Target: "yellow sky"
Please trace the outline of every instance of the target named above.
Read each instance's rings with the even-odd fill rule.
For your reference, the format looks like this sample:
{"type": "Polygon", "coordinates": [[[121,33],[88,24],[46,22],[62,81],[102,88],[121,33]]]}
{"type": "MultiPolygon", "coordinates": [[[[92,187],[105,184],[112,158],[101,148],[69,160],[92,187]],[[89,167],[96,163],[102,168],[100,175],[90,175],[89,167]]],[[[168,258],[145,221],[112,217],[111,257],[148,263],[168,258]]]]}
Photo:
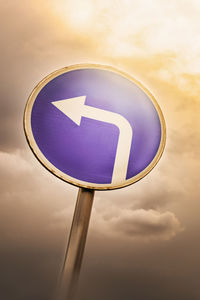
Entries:
{"type": "Polygon", "coordinates": [[[170,68],[170,70],[178,74],[184,72],[194,73],[198,72],[200,63],[199,52],[200,48],[199,35],[199,29],[200,21],[199,19],[200,5],[199,1],[194,0],[174,1],[156,0],[152,1],[147,0],[137,1],[126,0],[122,1],[111,1],[74,0],[66,1],[62,0],[52,1],[52,9],[63,22],[69,30],[69,26],[74,34],[82,34],[95,41],[98,47],[103,50],[105,55],[121,57],[133,57],[137,56],[141,57],[148,56],[159,53],[178,56],[178,60],[174,61],[174,69],[170,68]]]}

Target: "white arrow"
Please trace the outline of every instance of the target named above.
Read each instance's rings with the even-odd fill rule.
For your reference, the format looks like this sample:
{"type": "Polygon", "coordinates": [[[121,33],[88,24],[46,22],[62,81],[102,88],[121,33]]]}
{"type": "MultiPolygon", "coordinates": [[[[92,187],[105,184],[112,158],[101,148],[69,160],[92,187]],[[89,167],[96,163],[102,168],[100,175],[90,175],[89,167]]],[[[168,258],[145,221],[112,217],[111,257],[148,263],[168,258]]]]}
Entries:
{"type": "Polygon", "coordinates": [[[85,105],[86,96],[76,97],[52,102],[52,104],[58,108],[62,112],[78,125],[80,126],[81,118],[84,117],[89,118],[108,123],[116,125],[118,127],[119,131],[118,143],[116,153],[113,172],[112,179],[112,184],[119,184],[126,180],[127,171],[130,152],[132,140],[132,128],[129,123],[124,117],[119,114],[90,106],[85,105]]]}

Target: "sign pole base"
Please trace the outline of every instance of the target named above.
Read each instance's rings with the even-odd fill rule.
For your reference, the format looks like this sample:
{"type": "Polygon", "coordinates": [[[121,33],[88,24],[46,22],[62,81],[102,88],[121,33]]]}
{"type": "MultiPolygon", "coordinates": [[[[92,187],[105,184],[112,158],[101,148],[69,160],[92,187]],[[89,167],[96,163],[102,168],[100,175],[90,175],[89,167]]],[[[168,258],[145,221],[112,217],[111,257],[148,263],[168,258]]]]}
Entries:
{"type": "Polygon", "coordinates": [[[76,205],[72,223],[68,244],[64,262],[62,270],[60,286],[59,289],[58,300],[70,300],[74,299],[81,267],[82,261],[86,240],[88,229],[91,211],[93,202],[94,194],[94,190],[82,188],[79,188],[79,190],[76,205]]]}

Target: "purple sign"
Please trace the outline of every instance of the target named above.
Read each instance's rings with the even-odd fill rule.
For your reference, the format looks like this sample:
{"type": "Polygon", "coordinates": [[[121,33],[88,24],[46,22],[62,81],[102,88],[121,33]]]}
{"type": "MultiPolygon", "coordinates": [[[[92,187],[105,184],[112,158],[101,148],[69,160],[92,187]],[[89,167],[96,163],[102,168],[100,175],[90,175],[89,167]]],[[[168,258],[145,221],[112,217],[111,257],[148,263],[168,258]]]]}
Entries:
{"type": "Polygon", "coordinates": [[[96,189],[112,189],[122,187],[137,181],[147,174],[155,165],[162,154],[165,142],[165,123],[160,108],[152,95],[137,82],[128,76],[110,67],[91,65],[80,65],[62,69],[51,74],[39,83],[29,98],[25,112],[25,130],[29,145],[41,163],[57,176],[68,182],[79,186],[96,189]]]}

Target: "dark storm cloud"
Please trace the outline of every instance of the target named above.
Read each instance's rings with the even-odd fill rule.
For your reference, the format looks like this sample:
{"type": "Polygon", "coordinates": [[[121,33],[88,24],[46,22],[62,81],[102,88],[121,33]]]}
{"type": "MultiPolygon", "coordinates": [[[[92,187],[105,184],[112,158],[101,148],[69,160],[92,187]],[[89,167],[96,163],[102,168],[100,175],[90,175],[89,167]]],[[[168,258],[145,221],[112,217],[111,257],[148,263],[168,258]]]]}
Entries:
{"type": "Polygon", "coordinates": [[[83,267],[79,289],[79,293],[77,299],[94,299],[98,300],[103,299],[139,299],[143,300],[152,299],[158,300],[162,299],[166,300],[175,299],[182,300],[199,299],[200,295],[198,287],[199,281],[197,274],[200,266],[200,262],[197,258],[200,247],[199,243],[196,244],[196,248],[191,248],[192,238],[198,238],[198,234],[192,237],[184,232],[179,238],[170,242],[162,241],[155,244],[147,243],[140,245],[136,242],[128,244],[123,240],[118,239],[118,242],[100,237],[91,237],[91,241],[88,247],[83,267]]]}
{"type": "Polygon", "coordinates": [[[14,153],[0,152],[0,158],[1,180],[0,179],[1,201],[0,236],[1,236],[0,255],[1,272],[0,281],[0,298],[5,300],[36,299],[48,300],[53,299],[65,252],[66,241],[68,237],[73,208],[74,208],[77,191],[73,188],[67,187],[67,194],[65,184],[57,179],[41,168],[35,158],[23,151],[18,151],[14,153]],[[64,209],[68,208],[68,213],[64,221],[64,226],[60,227],[57,223],[53,227],[55,211],[64,209]],[[59,183],[64,188],[59,188],[59,183]]]}
{"type": "MultiPolygon", "coordinates": [[[[1,208],[3,212],[0,221],[0,232],[3,242],[0,250],[2,263],[3,276],[1,282],[1,295],[5,300],[20,299],[54,299],[57,282],[63,259],[76,196],[77,189],[72,187],[69,191],[69,186],[55,178],[39,165],[30,152],[18,151],[14,153],[0,153],[0,167],[3,175],[0,183],[1,193],[1,208]]],[[[87,261],[88,267],[85,275],[84,270],[80,282],[80,290],[84,283],[84,290],[78,299],[99,299],[103,295],[112,300],[120,294],[114,290],[122,275],[129,281],[122,280],[121,294],[124,288],[128,288],[127,295],[131,297],[136,293],[131,289],[129,275],[125,272],[130,272],[130,268],[126,267],[128,271],[123,270],[120,265],[114,266],[120,257],[120,236],[124,241],[128,235],[131,239],[139,235],[142,240],[149,240],[149,236],[155,240],[163,240],[171,237],[179,232],[180,225],[173,213],[159,213],[152,211],[129,210],[125,212],[121,211],[117,204],[107,210],[108,216],[105,215],[105,204],[111,201],[107,198],[111,193],[101,193],[97,194],[90,227],[91,236],[92,240],[88,239],[88,250],[92,258],[91,263],[87,261]],[[115,259],[111,262],[112,270],[108,261],[101,269],[101,261],[110,258],[114,255],[115,259]],[[112,253],[100,253],[97,248],[106,251],[104,244],[111,249],[112,253]],[[111,277],[109,285],[103,275],[106,271],[111,277]],[[103,204],[104,210],[97,214],[95,209],[103,204]],[[84,280],[84,276],[90,281],[92,288],[84,280]],[[98,290],[104,285],[104,292],[98,290]],[[98,199],[98,195],[103,195],[103,199],[98,199]],[[95,244],[95,249],[90,253],[95,244]],[[114,218],[117,214],[119,218],[114,218]],[[100,272],[98,276],[95,272],[100,272]]],[[[126,250],[122,249],[123,255],[126,255],[126,250]]],[[[132,271],[136,276],[138,269],[132,271]]],[[[148,277],[141,278],[147,280],[148,277]]]]}
{"type": "MultiPolygon", "coordinates": [[[[31,154],[24,151],[18,151],[14,153],[8,153],[0,152],[0,160],[1,178],[0,182],[1,198],[1,210],[4,212],[0,219],[1,224],[0,229],[1,236],[3,236],[7,243],[15,241],[18,245],[18,239],[24,242],[28,236],[28,231],[30,235],[30,239],[39,239],[41,244],[44,235],[51,235],[51,232],[55,230],[51,223],[54,222],[56,212],[65,209],[71,212],[73,209],[77,191],[74,187],[65,184],[64,182],[60,181],[41,167],[39,163],[31,154]],[[59,199],[59,204],[58,206],[57,199],[59,199]],[[66,194],[66,190],[67,188],[67,197],[66,194]],[[29,217],[31,214],[32,218],[29,217]]],[[[72,213],[69,213],[64,221],[63,231],[70,220],[72,213]]]]}
{"type": "Polygon", "coordinates": [[[53,297],[55,293],[57,279],[59,272],[59,267],[60,263],[59,258],[61,253],[43,246],[41,250],[37,245],[32,245],[32,247],[27,247],[27,244],[23,243],[17,247],[14,243],[13,247],[0,250],[1,256],[1,271],[2,275],[0,283],[1,299],[7,300],[16,299],[14,300],[26,299],[33,300],[37,299],[46,300],[54,299],[53,297]]]}

